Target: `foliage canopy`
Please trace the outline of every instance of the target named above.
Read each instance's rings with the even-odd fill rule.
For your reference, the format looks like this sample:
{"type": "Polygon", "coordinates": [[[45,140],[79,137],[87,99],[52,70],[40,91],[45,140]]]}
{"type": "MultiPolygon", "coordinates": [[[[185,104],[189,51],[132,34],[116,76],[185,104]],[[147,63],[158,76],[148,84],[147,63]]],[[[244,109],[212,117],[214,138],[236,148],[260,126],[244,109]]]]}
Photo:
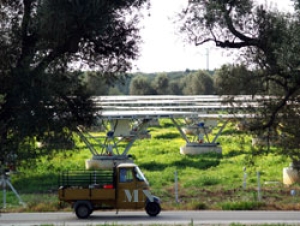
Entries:
{"type": "MultiPolygon", "coordinates": [[[[298,125],[299,117],[299,110],[298,105],[300,98],[299,94],[300,88],[300,75],[299,71],[300,61],[299,51],[300,45],[300,26],[299,1],[295,1],[295,13],[280,12],[279,10],[262,5],[250,0],[217,0],[213,1],[201,0],[190,0],[186,8],[181,14],[181,32],[188,40],[197,46],[209,42],[213,42],[217,47],[229,49],[235,49],[239,50],[239,61],[249,69],[256,69],[260,73],[252,73],[251,80],[256,81],[260,83],[259,89],[253,89],[253,95],[272,95],[272,98],[266,98],[262,100],[263,107],[261,111],[254,111],[259,117],[251,123],[250,128],[261,132],[273,130],[276,133],[280,132],[287,140],[289,151],[285,150],[284,154],[291,154],[290,150],[294,150],[290,157],[299,159],[298,151],[300,138],[298,125]]],[[[248,83],[249,77],[244,79],[244,83],[248,83]]]]}
{"type": "Polygon", "coordinates": [[[123,73],[131,68],[130,60],[138,57],[138,46],[140,38],[138,32],[139,10],[147,0],[112,1],[108,0],[16,0],[12,1],[0,0],[0,94],[1,98],[0,109],[0,143],[2,160],[12,152],[18,154],[21,159],[25,159],[27,155],[32,156],[37,152],[31,153],[28,143],[38,138],[44,141],[50,139],[69,139],[71,131],[79,124],[90,124],[93,119],[94,108],[80,73],[75,71],[84,67],[99,71],[101,76],[111,82],[118,73],[123,73]]]}

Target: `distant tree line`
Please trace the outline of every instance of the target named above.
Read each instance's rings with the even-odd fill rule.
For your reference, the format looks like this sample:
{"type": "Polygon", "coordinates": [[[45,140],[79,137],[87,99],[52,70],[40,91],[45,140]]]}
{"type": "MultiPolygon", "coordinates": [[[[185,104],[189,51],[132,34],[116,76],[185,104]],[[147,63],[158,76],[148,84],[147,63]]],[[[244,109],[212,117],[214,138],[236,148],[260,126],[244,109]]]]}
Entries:
{"type": "Polygon", "coordinates": [[[84,76],[87,87],[94,95],[239,95],[270,94],[279,94],[275,84],[269,82],[267,83],[262,80],[258,79],[260,72],[259,70],[250,70],[244,65],[231,65],[224,65],[220,68],[213,71],[199,70],[191,70],[172,72],[144,73],[134,73],[126,75],[119,75],[120,80],[114,83],[110,83],[105,79],[103,79],[103,75],[95,72],[84,72],[84,76]]]}

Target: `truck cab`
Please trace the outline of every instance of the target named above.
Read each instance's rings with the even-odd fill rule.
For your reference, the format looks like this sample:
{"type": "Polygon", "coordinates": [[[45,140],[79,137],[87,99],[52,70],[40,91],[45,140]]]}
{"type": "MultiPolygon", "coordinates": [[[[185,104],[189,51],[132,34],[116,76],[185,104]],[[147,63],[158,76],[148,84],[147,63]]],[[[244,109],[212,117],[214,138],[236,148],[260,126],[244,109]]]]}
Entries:
{"type": "Polygon", "coordinates": [[[149,216],[155,216],[159,214],[161,210],[159,198],[152,195],[149,189],[149,183],[137,165],[133,163],[122,163],[112,169],[108,170],[77,172],[72,172],[62,173],[60,179],[59,198],[61,202],[66,202],[71,204],[78,218],[87,218],[94,210],[101,209],[139,209],[144,208],[149,216]]]}

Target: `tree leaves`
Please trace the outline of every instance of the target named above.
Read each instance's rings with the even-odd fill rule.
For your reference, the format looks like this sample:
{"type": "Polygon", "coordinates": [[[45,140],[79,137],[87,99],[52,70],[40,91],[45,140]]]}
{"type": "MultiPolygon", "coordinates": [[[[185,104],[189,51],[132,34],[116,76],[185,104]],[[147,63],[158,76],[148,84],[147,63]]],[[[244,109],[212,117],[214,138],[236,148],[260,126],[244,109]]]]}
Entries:
{"type": "Polygon", "coordinates": [[[77,72],[75,65],[89,67],[107,76],[107,81],[114,82],[118,73],[123,73],[131,68],[130,59],[137,57],[139,37],[137,26],[138,20],[134,21],[126,19],[126,12],[131,12],[133,17],[138,15],[138,10],[147,0],[114,1],[106,0],[18,0],[10,1],[0,0],[0,94],[1,98],[0,107],[0,145],[1,155],[5,157],[8,152],[20,152],[20,156],[33,156],[30,151],[34,146],[31,141],[36,137],[44,141],[51,137],[69,137],[73,128],[80,124],[88,125],[92,123],[95,108],[90,98],[90,94],[82,77],[82,73],[77,72]]]}
{"type": "MultiPolygon", "coordinates": [[[[298,121],[300,112],[298,107],[300,88],[300,75],[299,71],[300,61],[299,49],[300,33],[299,27],[300,18],[298,12],[292,14],[269,9],[261,5],[254,5],[252,0],[231,0],[201,1],[189,1],[188,8],[181,14],[182,22],[181,31],[189,40],[197,45],[209,42],[214,42],[219,48],[236,49],[240,49],[240,58],[242,62],[248,69],[254,71],[247,76],[239,76],[240,82],[248,85],[250,81],[256,80],[261,82],[258,89],[253,89],[253,95],[273,95],[270,98],[267,96],[261,102],[263,108],[257,109],[257,120],[252,125],[251,130],[264,131],[271,129],[279,130],[287,135],[291,139],[298,140],[299,135],[298,127],[289,122],[292,117],[294,121],[298,121]],[[284,130],[281,125],[285,125],[284,130]]],[[[228,70],[223,67],[223,75],[228,75],[230,80],[222,82],[228,82],[227,86],[236,85],[234,75],[234,70],[228,70]]],[[[299,1],[295,0],[295,9],[299,11],[299,1]]],[[[289,152],[284,152],[290,155],[295,155],[295,153],[289,152]]],[[[296,143],[287,141],[290,145],[296,143]]],[[[298,144],[293,146],[298,149],[298,144]]]]}

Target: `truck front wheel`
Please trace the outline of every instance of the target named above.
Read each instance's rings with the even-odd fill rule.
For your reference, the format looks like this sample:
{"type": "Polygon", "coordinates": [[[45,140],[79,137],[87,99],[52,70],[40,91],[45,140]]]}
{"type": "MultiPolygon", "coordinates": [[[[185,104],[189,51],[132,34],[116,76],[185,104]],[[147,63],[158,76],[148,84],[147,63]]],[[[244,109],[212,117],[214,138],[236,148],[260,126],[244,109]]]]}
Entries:
{"type": "Polygon", "coordinates": [[[82,204],[77,205],[75,209],[76,216],[81,219],[84,219],[89,217],[92,212],[92,211],[86,204],[82,203],[82,204]]]}
{"type": "Polygon", "coordinates": [[[148,202],[145,208],[146,211],[149,216],[156,216],[160,213],[161,209],[160,205],[158,203],[154,202],[148,202]]]}

